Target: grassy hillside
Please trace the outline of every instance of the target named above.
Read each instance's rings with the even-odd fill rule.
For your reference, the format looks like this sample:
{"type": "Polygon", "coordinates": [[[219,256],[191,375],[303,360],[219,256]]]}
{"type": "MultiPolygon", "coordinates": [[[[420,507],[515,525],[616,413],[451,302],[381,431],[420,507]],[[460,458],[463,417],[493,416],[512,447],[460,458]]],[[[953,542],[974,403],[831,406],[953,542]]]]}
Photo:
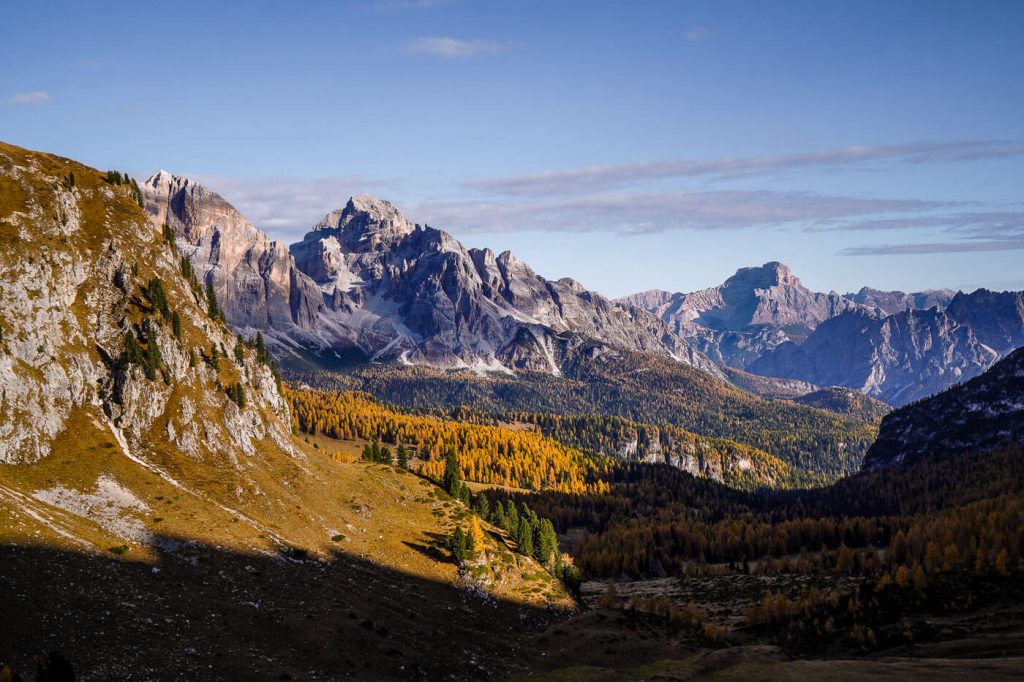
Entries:
{"type": "Polygon", "coordinates": [[[85,678],[120,679],[130,674],[169,679],[215,677],[232,678],[335,676],[342,670],[373,678],[402,678],[417,670],[506,671],[512,647],[501,639],[533,622],[574,609],[574,603],[558,581],[531,558],[517,554],[506,532],[485,524],[471,562],[456,562],[447,544],[454,529],[467,527],[471,512],[428,480],[390,466],[351,461],[291,435],[289,407],[258,344],[236,338],[219,317],[215,303],[156,225],[151,225],[139,205],[137,188],[118,174],[99,171],[61,158],[0,144],[0,603],[7,605],[0,623],[0,660],[28,672],[39,652],[55,648],[74,661],[85,678]],[[442,627],[467,637],[466,645],[441,657],[448,643],[437,636],[442,627]]]}

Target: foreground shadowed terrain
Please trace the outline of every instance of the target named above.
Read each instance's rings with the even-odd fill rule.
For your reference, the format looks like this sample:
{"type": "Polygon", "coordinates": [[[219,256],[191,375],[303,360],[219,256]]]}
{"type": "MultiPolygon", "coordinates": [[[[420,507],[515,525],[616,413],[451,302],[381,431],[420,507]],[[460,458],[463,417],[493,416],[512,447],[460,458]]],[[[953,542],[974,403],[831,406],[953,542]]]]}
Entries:
{"type": "Polygon", "coordinates": [[[230,552],[173,538],[158,538],[159,560],[149,564],[40,547],[0,546],[0,602],[4,605],[0,628],[0,661],[8,662],[25,675],[45,651],[57,650],[70,660],[82,679],[438,679],[453,676],[462,679],[482,679],[508,674],[530,658],[522,649],[523,634],[556,616],[554,612],[483,598],[453,586],[410,576],[341,552],[328,561],[230,552]]]}
{"type": "Polygon", "coordinates": [[[26,675],[47,651],[56,650],[72,662],[80,679],[296,679],[498,679],[589,680],[806,679],[869,680],[881,675],[902,679],[1016,679],[1022,664],[1019,611],[990,605],[955,625],[978,621],[973,637],[866,656],[852,652],[818,652],[825,658],[794,659],[781,647],[754,631],[740,636],[727,647],[709,642],[704,634],[625,604],[647,595],[699,600],[701,608],[734,605],[769,587],[753,577],[724,577],[687,582],[643,581],[622,588],[619,605],[602,604],[601,585],[584,586],[584,599],[591,609],[567,619],[547,610],[481,598],[457,587],[413,577],[341,552],[330,560],[236,553],[163,536],[156,541],[163,549],[154,563],[134,562],[41,547],[0,546],[0,602],[5,606],[0,622],[0,659],[26,675]]]}

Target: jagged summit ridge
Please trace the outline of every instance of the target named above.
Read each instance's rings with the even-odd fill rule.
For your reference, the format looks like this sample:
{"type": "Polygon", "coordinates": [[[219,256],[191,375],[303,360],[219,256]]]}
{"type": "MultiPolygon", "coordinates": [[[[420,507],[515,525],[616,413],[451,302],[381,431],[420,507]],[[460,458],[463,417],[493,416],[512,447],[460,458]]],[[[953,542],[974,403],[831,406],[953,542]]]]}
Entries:
{"type": "Polygon", "coordinates": [[[297,271],[285,245],[274,240],[253,225],[219,194],[188,178],[161,171],[149,178],[143,185],[146,211],[155,227],[166,225],[174,231],[179,251],[187,256],[201,281],[212,285],[228,323],[238,329],[276,331],[301,337],[307,342],[318,336],[317,319],[324,308],[322,296],[316,284],[297,271]]]}
{"type": "Polygon", "coordinates": [[[701,351],[719,363],[744,368],[766,352],[785,342],[806,337],[823,321],[858,306],[835,292],[821,293],[807,289],[785,264],[772,260],[760,266],[741,268],[721,285],[689,293],[654,290],[626,297],[620,301],[643,308],[665,321],[673,331],[684,336],[701,351]]]}
{"type": "Polygon", "coordinates": [[[947,312],[933,308],[926,310],[906,310],[890,316],[882,316],[871,310],[852,310],[822,323],[802,344],[785,343],[751,364],[750,371],[767,376],[807,381],[818,385],[850,387],[896,406],[928,396],[982,372],[997,359],[997,353],[979,341],[971,328],[962,324],[947,312]]]}
{"type": "Polygon", "coordinates": [[[727,279],[723,286],[744,288],[767,289],[777,286],[801,286],[801,281],[794,275],[789,267],[779,261],[770,261],[761,266],[739,268],[733,276],[727,279]]]}
{"type": "Polygon", "coordinates": [[[378,243],[390,239],[398,239],[413,232],[416,226],[408,220],[396,206],[389,201],[366,194],[352,196],[344,207],[331,211],[308,232],[305,239],[309,239],[318,235],[331,234],[348,242],[356,242],[363,239],[376,237],[378,243]]]}
{"type": "Polygon", "coordinates": [[[392,203],[367,196],[353,197],[344,208],[332,212],[290,250],[298,267],[321,287],[327,302],[343,325],[353,330],[358,346],[373,358],[397,357],[407,362],[445,366],[513,370],[524,369],[558,373],[557,349],[560,334],[578,334],[622,348],[696,360],[684,342],[673,335],[653,316],[617,305],[568,278],[548,282],[508,251],[497,256],[489,249],[468,249],[444,230],[412,224],[392,203]]]}
{"type": "Polygon", "coordinates": [[[453,368],[508,371],[527,370],[559,374],[559,356],[573,334],[615,347],[672,357],[718,374],[714,365],[669,331],[662,321],[637,308],[616,304],[568,278],[548,282],[508,251],[496,256],[488,249],[468,249],[443,230],[413,224],[393,203],[368,195],[353,196],[342,208],[330,212],[290,249],[269,239],[219,195],[190,180],[161,171],[145,184],[147,209],[154,224],[168,224],[204,281],[212,283],[231,325],[246,331],[263,330],[279,356],[332,357],[354,350],[369,360],[397,359],[403,362],[453,368]]]}

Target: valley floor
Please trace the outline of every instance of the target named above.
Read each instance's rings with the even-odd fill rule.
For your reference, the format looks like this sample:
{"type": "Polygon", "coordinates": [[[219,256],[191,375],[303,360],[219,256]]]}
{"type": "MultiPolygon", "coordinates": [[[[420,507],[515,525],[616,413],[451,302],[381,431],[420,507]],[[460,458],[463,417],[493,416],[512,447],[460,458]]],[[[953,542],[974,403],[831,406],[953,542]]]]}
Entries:
{"type": "Polygon", "coordinates": [[[795,584],[830,580],[825,577],[727,575],[692,579],[660,579],[617,584],[615,588],[620,607],[602,606],[608,584],[598,582],[584,583],[582,590],[587,609],[572,619],[552,625],[533,637],[529,648],[537,652],[531,671],[514,677],[519,680],[614,682],[638,680],[750,680],[838,681],[913,680],[1019,680],[1024,672],[1024,611],[1015,603],[1000,604],[950,618],[927,618],[941,633],[933,642],[868,655],[850,651],[818,651],[796,657],[777,646],[741,631],[742,611],[767,591],[799,588],[795,584]],[[693,630],[668,631],[663,623],[622,607],[630,598],[667,597],[679,605],[693,603],[712,621],[738,628],[729,634],[730,644],[710,648],[693,630]]]}

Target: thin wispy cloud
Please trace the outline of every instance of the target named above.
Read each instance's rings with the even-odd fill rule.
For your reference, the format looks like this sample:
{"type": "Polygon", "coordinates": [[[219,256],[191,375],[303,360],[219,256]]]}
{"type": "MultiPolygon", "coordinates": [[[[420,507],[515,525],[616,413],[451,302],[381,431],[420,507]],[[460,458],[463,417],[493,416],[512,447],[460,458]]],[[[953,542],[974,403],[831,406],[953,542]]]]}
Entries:
{"type": "Polygon", "coordinates": [[[299,240],[318,221],[331,210],[344,206],[350,196],[369,191],[380,193],[393,187],[388,181],[352,176],[306,180],[291,178],[232,178],[213,176],[189,176],[222,196],[256,226],[267,232],[274,238],[289,243],[299,240]]]}
{"type": "Polygon", "coordinates": [[[449,59],[467,58],[481,55],[502,53],[510,48],[508,44],[492,40],[474,39],[467,40],[448,37],[423,37],[412,41],[407,48],[412,53],[428,55],[449,59]]]}
{"type": "MultiPolygon", "coordinates": [[[[821,231],[880,231],[926,229],[959,233],[966,237],[978,238],[1013,237],[1024,237],[1024,211],[976,211],[974,212],[957,212],[930,216],[894,217],[874,219],[860,222],[846,223],[825,228],[821,231]]],[[[963,204],[955,203],[950,206],[963,204]]]]}
{"type": "Polygon", "coordinates": [[[884,243],[852,245],[838,255],[855,256],[1019,249],[1024,240],[1024,212],[1016,205],[991,206],[980,202],[923,200],[761,189],[698,189],[674,186],[665,179],[701,177],[737,177],[799,169],[853,166],[870,162],[912,164],[968,160],[1024,154],[1024,147],[1006,141],[976,141],[879,146],[857,146],[817,152],[734,159],[638,163],[488,180],[434,188],[436,199],[404,203],[396,182],[350,177],[317,180],[201,178],[204,182],[221,193],[258,226],[289,242],[299,239],[325,213],[344,204],[350,194],[369,191],[396,201],[414,222],[427,223],[461,234],[480,233],[556,232],[640,235],[684,231],[721,231],[752,230],[783,233],[890,233],[884,243]]]}
{"type": "Polygon", "coordinates": [[[1020,250],[1024,247],[1024,211],[978,211],[953,213],[946,215],[892,217],[851,223],[835,229],[871,231],[910,230],[927,230],[929,234],[937,233],[954,239],[940,242],[888,243],[852,247],[841,250],[838,255],[852,256],[897,255],[1020,250]]]}
{"type": "Polygon", "coordinates": [[[903,255],[921,255],[943,253],[982,252],[1017,250],[1024,250],[1024,239],[1010,239],[1006,240],[962,241],[917,243],[891,244],[851,247],[841,250],[838,255],[845,256],[880,256],[903,255]]]}
{"type": "Polygon", "coordinates": [[[35,105],[51,101],[53,99],[46,91],[35,91],[20,93],[16,93],[7,100],[8,104],[15,106],[26,106],[35,105]]]}
{"type": "Polygon", "coordinates": [[[814,221],[863,218],[894,212],[934,210],[939,204],[916,200],[871,199],[804,192],[750,191],[664,191],[643,193],[628,192],[604,193],[581,197],[512,202],[500,200],[425,202],[407,207],[412,214],[432,224],[447,226],[460,232],[520,232],[525,231],[606,232],[628,235],[659,233],[676,230],[732,230],[756,227],[772,229],[807,229],[814,221]]]}
{"type": "Polygon", "coordinates": [[[684,34],[685,39],[689,42],[702,42],[710,35],[710,29],[705,26],[696,26],[687,30],[684,34]]]}
{"type": "Polygon", "coordinates": [[[569,194],[629,186],[644,182],[677,178],[734,178],[783,173],[798,170],[848,168],[879,162],[910,164],[974,160],[1024,155],[1024,144],[1001,141],[980,140],[945,143],[920,143],[875,146],[863,145],[813,152],[744,158],[727,158],[704,160],[645,161],[627,164],[601,165],[561,171],[546,171],[528,175],[497,178],[470,183],[474,187],[485,191],[514,196],[569,194]]]}

